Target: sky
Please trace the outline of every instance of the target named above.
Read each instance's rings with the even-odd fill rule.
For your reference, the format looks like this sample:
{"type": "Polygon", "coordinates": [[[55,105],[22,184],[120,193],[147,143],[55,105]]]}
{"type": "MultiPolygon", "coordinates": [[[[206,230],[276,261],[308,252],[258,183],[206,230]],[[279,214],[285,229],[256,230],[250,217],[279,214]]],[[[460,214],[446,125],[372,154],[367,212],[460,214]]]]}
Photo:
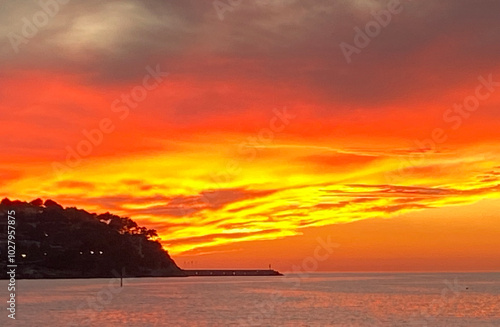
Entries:
{"type": "Polygon", "coordinates": [[[40,1],[4,1],[0,13],[0,197],[30,201],[38,197],[99,213],[110,212],[128,217],[159,232],[162,244],[182,268],[267,268],[269,264],[282,271],[468,271],[500,269],[500,124],[500,39],[499,2],[494,0],[392,1],[357,0],[345,1],[274,0],[238,1],[153,0],[89,1],[45,0],[40,1]]]}

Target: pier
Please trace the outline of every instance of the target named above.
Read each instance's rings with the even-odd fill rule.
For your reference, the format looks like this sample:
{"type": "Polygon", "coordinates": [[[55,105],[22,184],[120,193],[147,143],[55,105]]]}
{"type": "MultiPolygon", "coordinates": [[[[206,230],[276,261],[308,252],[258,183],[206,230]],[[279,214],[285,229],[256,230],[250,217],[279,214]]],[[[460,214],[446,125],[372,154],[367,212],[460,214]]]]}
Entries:
{"type": "Polygon", "coordinates": [[[197,269],[198,270],[183,270],[187,276],[203,277],[208,276],[284,276],[280,272],[271,269],[257,270],[230,270],[232,269],[226,270],[211,270],[209,269],[205,270],[201,270],[197,269]]]}

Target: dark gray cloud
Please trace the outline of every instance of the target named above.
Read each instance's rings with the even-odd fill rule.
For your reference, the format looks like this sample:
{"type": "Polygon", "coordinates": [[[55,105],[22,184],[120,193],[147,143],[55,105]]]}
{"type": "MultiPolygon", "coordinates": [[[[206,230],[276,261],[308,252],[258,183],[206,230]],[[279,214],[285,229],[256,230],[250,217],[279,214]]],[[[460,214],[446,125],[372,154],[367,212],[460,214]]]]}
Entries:
{"type": "Polygon", "coordinates": [[[218,92],[210,89],[210,81],[240,78],[249,81],[257,81],[263,85],[297,89],[297,95],[313,93],[322,101],[350,106],[375,106],[386,103],[399,103],[410,100],[423,102],[431,100],[460,85],[473,83],[478,75],[488,73],[498,67],[497,55],[500,49],[500,2],[491,0],[401,1],[403,9],[401,13],[393,16],[390,24],[381,31],[360,54],[353,55],[351,64],[347,64],[339,46],[341,42],[353,43],[354,27],[364,28],[373,17],[370,12],[384,9],[389,1],[358,0],[250,2],[244,1],[231,12],[226,12],[223,21],[219,20],[212,3],[192,0],[157,1],[103,1],[91,0],[83,2],[72,1],[66,5],[61,5],[58,13],[28,44],[20,46],[20,53],[16,54],[11,48],[7,35],[22,30],[22,17],[30,17],[41,8],[36,2],[6,1],[0,17],[0,35],[2,39],[0,72],[20,69],[43,69],[80,74],[87,84],[136,82],[143,75],[145,66],[160,63],[169,71],[188,80],[206,81],[207,94],[218,92]]]}

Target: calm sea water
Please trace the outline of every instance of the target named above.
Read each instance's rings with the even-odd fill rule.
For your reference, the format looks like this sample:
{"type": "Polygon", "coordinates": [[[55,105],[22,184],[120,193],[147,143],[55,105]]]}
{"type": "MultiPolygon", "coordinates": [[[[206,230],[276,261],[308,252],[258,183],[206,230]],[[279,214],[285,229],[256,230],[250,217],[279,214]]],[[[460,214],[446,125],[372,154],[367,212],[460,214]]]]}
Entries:
{"type": "Polygon", "coordinates": [[[0,326],[339,326],[500,326],[500,273],[328,273],[317,273],[306,276],[290,275],[283,277],[229,277],[149,278],[126,280],[123,288],[119,288],[119,280],[113,279],[73,280],[18,280],[16,321],[7,318],[6,302],[7,298],[7,281],[0,282],[3,305],[0,326]]]}

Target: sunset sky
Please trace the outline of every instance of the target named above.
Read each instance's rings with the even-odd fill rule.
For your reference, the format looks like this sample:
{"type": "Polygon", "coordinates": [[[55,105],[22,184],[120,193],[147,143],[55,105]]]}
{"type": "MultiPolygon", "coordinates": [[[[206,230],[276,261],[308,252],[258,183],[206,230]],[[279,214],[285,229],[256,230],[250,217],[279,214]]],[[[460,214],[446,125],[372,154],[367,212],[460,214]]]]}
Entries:
{"type": "Polygon", "coordinates": [[[125,216],[159,232],[162,244],[182,268],[267,268],[269,264],[282,271],[310,268],[317,271],[448,270],[500,270],[500,117],[500,2],[495,0],[391,1],[358,0],[346,1],[265,0],[219,1],[175,0],[68,1],[4,1],[0,13],[0,197],[30,201],[38,197],[99,213],[110,212],[125,216]],[[326,242],[337,246],[325,259],[313,261],[317,247],[326,242]]]}

